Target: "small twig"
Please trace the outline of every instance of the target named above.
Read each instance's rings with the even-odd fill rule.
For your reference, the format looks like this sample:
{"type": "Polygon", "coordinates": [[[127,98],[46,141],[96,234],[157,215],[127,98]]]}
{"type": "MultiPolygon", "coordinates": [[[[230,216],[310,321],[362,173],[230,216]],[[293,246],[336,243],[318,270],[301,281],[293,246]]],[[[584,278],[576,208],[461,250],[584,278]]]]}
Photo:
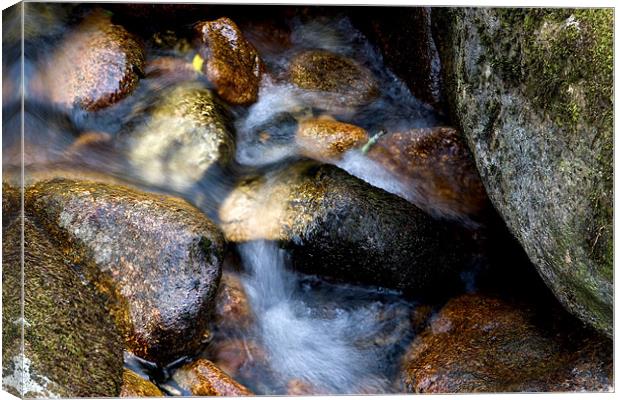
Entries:
{"type": "Polygon", "coordinates": [[[362,154],[366,154],[370,149],[376,143],[380,137],[387,133],[386,132],[383,128],[381,130],[370,138],[367,143],[363,146],[361,150],[362,154]]]}

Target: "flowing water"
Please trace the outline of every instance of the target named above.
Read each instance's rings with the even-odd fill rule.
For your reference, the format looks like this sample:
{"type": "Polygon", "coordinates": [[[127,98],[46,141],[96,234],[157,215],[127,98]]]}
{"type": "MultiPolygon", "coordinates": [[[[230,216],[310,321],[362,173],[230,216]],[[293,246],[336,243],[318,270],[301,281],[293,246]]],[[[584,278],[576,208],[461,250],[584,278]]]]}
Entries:
{"type": "MultiPolygon", "coordinates": [[[[195,184],[181,189],[165,182],[156,186],[146,178],[145,172],[131,165],[125,148],[113,145],[133,111],[151,104],[164,87],[174,84],[160,77],[145,77],[133,95],[113,106],[94,113],[75,111],[69,113],[44,104],[29,87],[28,78],[49,62],[44,55],[56,46],[60,35],[50,28],[54,35],[28,43],[25,63],[27,96],[26,101],[25,131],[27,171],[42,163],[65,163],[118,176],[149,189],[177,194],[186,198],[216,220],[219,205],[238,179],[251,174],[260,174],[273,167],[291,162],[300,157],[292,136],[296,118],[309,115],[336,114],[339,120],[363,127],[372,135],[383,129],[393,130],[432,126],[441,121],[427,105],[416,99],[409,91],[383,64],[380,54],[346,18],[318,18],[308,23],[293,18],[288,22],[291,32],[291,47],[282,51],[263,51],[261,55],[272,74],[261,82],[258,102],[246,109],[240,107],[232,109],[237,146],[233,166],[228,169],[212,169],[195,184]],[[318,110],[310,105],[304,91],[280,79],[291,56],[301,49],[327,49],[355,60],[373,72],[381,88],[381,97],[353,112],[338,110],[318,110]],[[67,156],[67,149],[79,134],[89,132],[104,132],[109,141],[77,157],[67,156]],[[273,139],[264,144],[257,140],[257,133],[266,123],[275,127],[273,139]]],[[[287,254],[273,242],[258,241],[238,245],[244,286],[257,322],[251,329],[233,333],[244,343],[257,343],[265,353],[263,364],[248,364],[249,372],[236,378],[258,393],[286,394],[296,382],[314,393],[395,393],[400,389],[394,386],[399,360],[412,336],[410,318],[414,305],[395,292],[379,288],[339,284],[291,271],[287,254]]],[[[376,186],[416,202],[416,194],[356,150],[345,155],[338,166],[376,186]]],[[[5,127],[18,127],[18,110],[5,109],[5,127]]],[[[147,372],[172,394],[176,390],[169,384],[162,384],[170,375],[157,376],[152,365],[147,372]]],[[[18,136],[5,136],[5,155],[20,145],[18,136]]],[[[194,53],[174,51],[175,56],[190,60],[194,53]]],[[[169,54],[155,48],[149,48],[149,57],[169,54]]],[[[140,369],[130,360],[127,365],[135,369],[140,369]]],[[[12,69],[7,74],[14,77],[18,72],[12,69]]],[[[202,77],[198,80],[208,86],[208,82],[202,77]]]]}

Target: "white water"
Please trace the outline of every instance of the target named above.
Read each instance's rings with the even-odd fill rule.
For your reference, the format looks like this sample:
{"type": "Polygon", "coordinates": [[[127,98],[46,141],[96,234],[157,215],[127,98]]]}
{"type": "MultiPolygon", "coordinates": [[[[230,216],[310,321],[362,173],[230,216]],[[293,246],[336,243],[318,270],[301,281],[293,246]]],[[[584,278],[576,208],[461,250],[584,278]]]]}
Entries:
{"type": "Polygon", "coordinates": [[[407,335],[400,326],[393,326],[396,315],[408,312],[410,308],[403,303],[386,304],[376,299],[364,299],[362,288],[355,294],[356,288],[344,285],[330,287],[336,295],[357,297],[358,301],[351,305],[343,298],[342,305],[338,304],[338,298],[330,297],[332,304],[322,304],[321,289],[308,289],[307,285],[299,285],[304,278],[286,269],[286,254],[272,242],[259,241],[243,244],[239,248],[242,261],[248,273],[244,278],[244,285],[254,312],[257,317],[257,333],[268,354],[270,366],[276,372],[283,383],[292,379],[299,379],[311,385],[320,393],[390,393],[389,360],[391,353],[407,335]],[[380,334],[387,335],[391,350],[378,346],[372,340],[380,334]]]}

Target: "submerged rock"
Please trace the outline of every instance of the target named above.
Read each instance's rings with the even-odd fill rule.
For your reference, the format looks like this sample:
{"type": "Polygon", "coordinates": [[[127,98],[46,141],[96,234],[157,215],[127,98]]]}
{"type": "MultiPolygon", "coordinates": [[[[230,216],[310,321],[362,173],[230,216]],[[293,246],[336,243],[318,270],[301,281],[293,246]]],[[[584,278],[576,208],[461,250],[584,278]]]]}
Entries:
{"type": "Polygon", "coordinates": [[[200,35],[201,43],[205,46],[200,49],[200,53],[204,59],[203,70],[207,77],[216,87],[217,92],[223,99],[232,104],[247,105],[256,102],[263,67],[262,62],[254,46],[246,40],[237,25],[228,18],[224,17],[219,19],[198,24],[196,28],[200,35]]]}
{"type": "Polygon", "coordinates": [[[3,286],[2,290],[3,310],[2,316],[3,366],[3,388],[14,395],[29,397],[117,397],[121,387],[123,363],[122,339],[95,288],[83,280],[80,274],[81,264],[75,263],[51,241],[48,234],[40,225],[35,216],[26,211],[23,222],[24,253],[23,276],[21,260],[22,219],[18,217],[20,213],[20,195],[19,191],[3,183],[3,245],[2,270],[3,286]],[[22,278],[24,286],[23,294],[24,320],[20,318],[21,314],[22,278]],[[21,351],[21,337],[23,331],[24,354],[21,351]]]}
{"type": "Polygon", "coordinates": [[[359,147],[368,141],[368,134],[364,129],[354,125],[336,121],[328,118],[315,118],[305,120],[300,123],[295,137],[297,145],[301,154],[307,157],[321,161],[332,161],[339,158],[343,153],[352,148],[359,147]]]}
{"type": "Polygon", "coordinates": [[[368,152],[368,157],[376,161],[388,170],[404,185],[406,198],[424,210],[434,215],[456,218],[477,217],[488,205],[488,198],[470,152],[458,131],[448,127],[414,129],[404,132],[394,132],[381,136],[368,152]]]}
{"type": "Polygon", "coordinates": [[[134,118],[127,124],[122,135],[123,144],[126,146],[129,160],[139,177],[149,183],[169,187],[178,190],[187,189],[202,177],[205,172],[214,164],[226,165],[234,155],[234,140],[227,110],[211,91],[195,82],[189,82],[162,92],[156,104],[146,109],[134,110],[134,118]]]}
{"type": "Polygon", "coordinates": [[[439,8],[432,11],[448,99],[453,118],[463,129],[491,201],[559,300],[575,315],[608,335],[612,335],[613,305],[613,11],[609,9],[529,9],[439,8]]]}
{"type": "Polygon", "coordinates": [[[77,106],[89,111],[97,110],[110,105],[125,97],[134,90],[144,69],[144,51],[140,41],[121,26],[112,24],[110,17],[103,12],[96,11],[85,18],[59,45],[57,50],[47,62],[42,76],[35,90],[41,90],[54,102],[67,107],[77,106]]]}
{"type": "Polygon", "coordinates": [[[604,337],[575,326],[559,330],[552,326],[544,326],[531,309],[482,295],[464,295],[448,302],[432,320],[430,324],[413,342],[405,358],[403,382],[408,392],[425,393],[515,392],[578,391],[607,391],[613,389],[612,342],[604,337]]]}
{"type": "Polygon", "coordinates": [[[227,330],[234,330],[238,331],[250,328],[254,321],[254,316],[240,278],[236,273],[224,272],[221,279],[215,301],[216,305],[215,307],[214,324],[218,329],[227,330]]]}
{"type": "Polygon", "coordinates": [[[128,369],[124,369],[123,374],[123,383],[119,397],[164,397],[164,395],[158,387],[148,380],[142,377],[136,373],[128,369]]]}
{"type": "Polygon", "coordinates": [[[83,272],[86,278],[96,284],[98,289],[108,297],[108,306],[124,335],[126,348],[136,355],[148,360],[165,363],[197,351],[208,331],[209,316],[220,279],[224,241],[221,234],[212,222],[183,200],[163,195],[142,193],[122,186],[101,183],[57,179],[37,183],[27,189],[25,195],[25,208],[37,215],[69,259],[88,264],[83,272]]]}
{"type": "Polygon", "coordinates": [[[323,50],[309,50],[296,55],[291,62],[289,68],[289,78],[291,82],[303,89],[310,91],[312,102],[318,108],[335,111],[350,111],[371,101],[379,95],[378,85],[371,71],[360,65],[356,62],[340,55],[323,50]]]}
{"type": "Polygon", "coordinates": [[[220,369],[230,376],[239,379],[243,378],[249,381],[260,381],[260,379],[264,379],[265,375],[271,372],[268,363],[266,350],[256,342],[250,340],[234,338],[223,338],[210,343],[206,353],[209,359],[213,361],[220,369]],[[254,376],[258,373],[262,374],[262,376],[254,376]]]}
{"type": "Polygon", "coordinates": [[[317,166],[311,163],[298,163],[260,178],[247,180],[241,183],[222,204],[219,214],[222,228],[228,241],[239,242],[264,239],[278,241],[293,251],[295,266],[305,271],[337,277],[349,281],[361,282],[407,290],[420,294],[427,292],[437,284],[446,289],[468,261],[463,249],[466,241],[451,225],[436,221],[405,200],[373,187],[330,165],[317,166]]]}
{"type": "Polygon", "coordinates": [[[211,362],[205,359],[198,359],[190,364],[183,366],[174,373],[173,378],[181,387],[187,390],[194,396],[250,396],[254,394],[251,391],[231,378],[211,362]]]}

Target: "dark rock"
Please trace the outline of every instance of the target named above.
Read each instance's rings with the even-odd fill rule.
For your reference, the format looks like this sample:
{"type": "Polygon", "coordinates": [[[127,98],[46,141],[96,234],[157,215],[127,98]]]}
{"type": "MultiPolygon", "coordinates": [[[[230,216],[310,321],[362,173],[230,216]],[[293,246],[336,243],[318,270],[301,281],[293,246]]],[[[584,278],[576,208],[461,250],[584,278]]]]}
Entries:
{"type": "Polygon", "coordinates": [[[413,342],[405,358],[403,381],[407,391],[419,393],[507,392],[588,391],[607,391],[613,389],[612,342],[603,336],[574,325],[560,329],[548,323],[548,315],[542,323],[529,306],[509,303],[497,298],[480,295],[464,295],[448,302],[432,320],[429,326],[413,342]]]}
{"type": "Polygon", "coordinates": [[[445,86],[453,118],[458,122],[468,142],[492,203],[520,242],[548,285],[567,308],[584,321],[611,336],[613,315],[613,60],[613,11],[609,9],[539,9],[439,8],[433,11],[435,33],[443,67],[445,86]]]}
{"type": "Polygon", "coordinates": [[[145,107],[139,106],[133,112],[133,116],[123,130],[122,141],[127,150],[129,160],[139,177],[148,183],[170,187],[177,190],[187,189],[202,177],[205,172],[214,164],[225,165],[234,157],[235,144],[227,110],[210,90],[203,87],[197,82],[188,82],[162,92],[155,105],[145,107]]]}
{"type": "Polygon", "coordinates": [[[204,60],[203,71],[216,88],[217,92],[223,99],[232,104],[248,105],[255,102],[258,97],[258,92],[263,66],[257,51],[252,44],[245,40],[242,33],[235,23],[227,17],[198,24],[196,28],[200,35],[202,46],[200,52],[204,60]]]}
{"type": "Polygon", "coordinates": [[[148,380],[142,377],[136,373],[130,370],[125,368],[123,372],[123,383],[119,397],[164,397],[164,395],[158,387],[148,380]]]}
{"type": "Polygon", "coordinates": [[[301,155],[320,161],[333,161],[339,159],[343,153],[355,147],[359,147],[368,141],[368,134],[364,129],[354,125],[341,122],[328,118],[327,117],[302,120],[299,124],[295,139],[301,155]]]}
{"type": "Polygon", "coordinates": [[[330,165],[318,166],[311,163],[299,163],[259,178],[242,182],[222,204],[219,214],[222,228],[228,240],[235,242],[265,239],[278,241],[292,250],[296,267],[308,272],[332,276],[346,280],[361,282],[407,290],[420,294],[438,285],[445,289],[449,287],[459,270],[468,263],[463,249],[467,240],[449,224],[436,221],[405,200],[373,187],[330,165]]]}
{"type": "Polygon", "coordinates": [[[254,394],[251,391],[234,380],[222,371],[213,363],[205,359],[199,359],[189,364],[184,366],[176,371],[172,378],[182,387],[186,389],[194,396],[250,396],[254,394]]]}
{"type": "Polygon", "coordinates": [[[20,192],[3,182],[3,228],[2,287],[3,311],[2,315],[3,365],[3,388],[16,396],[37,397],[116,397],[119,393],[122,380],[123,358],[123,345],[121,336],[95,288],[83,280],[79,272],[81,264],[75,263],[49,240],[47,232],[42,228],[35,217],[27,210],[22,221],[20,207],[20,192]],[[22,276],[21,253],[22,222],[23,220],[24,260],[22,276]],[[20,319],[23,294],[24,319],[20,319]],[[24,353],[21,352],[21,336],[23,332],[24,353]]]}
{"type": "Polygon", "coordinates": [[[220,279],[224,244],[222,236],[213,223],[185,201],[168,196],[143,193],[121,186],[83,181],[57,179],[36,183],[25,191],[25,208],[37,215],[69,259],[88,264],[83,271],[87,279],[95,283],[100,291],[110,297],[107,304],[124,336],[127,349],[144,359],[165,363],[198,350],[208,331],[209,315],[220,279]]]}
{"type": "Polygon", "coordinates": [[[40,91],[52,101],[69,108],[76,106],[89,111],[97,110],[110,105],[129,95],[135,88],[144,69],[144,53],[142,45],[138,39],[129,33],[122,26],[111,24],[110,17],[101,11],[95,11],[84,19],[82,23],[69,33],[46,63],[41,76],[34,79],[34,92],[40,91]]]}
{"type": "Polygon", "coordinates": [[[478,217],[489,204],[487,196],[469,149],[457,130],[447,127],[414,129],[404,132],[394,132],[381,136],[368,152],[368,157],[378,162],[393,174],[406,188],[405,198],[433,215],[455,218],[478,217]]]}
{"type": "Polygon", "coordinates": [[[323,50],[308,50],[300,53],[294,57],[289,66],[289,77],[290,81],[301,88],[309,91],[312,96],[308,97],[315,107],[336,112],[351,112],[360,106],[368,103],[380,95],[376,80],[370,71],[355,61],[334,53],[323,50]]]}

